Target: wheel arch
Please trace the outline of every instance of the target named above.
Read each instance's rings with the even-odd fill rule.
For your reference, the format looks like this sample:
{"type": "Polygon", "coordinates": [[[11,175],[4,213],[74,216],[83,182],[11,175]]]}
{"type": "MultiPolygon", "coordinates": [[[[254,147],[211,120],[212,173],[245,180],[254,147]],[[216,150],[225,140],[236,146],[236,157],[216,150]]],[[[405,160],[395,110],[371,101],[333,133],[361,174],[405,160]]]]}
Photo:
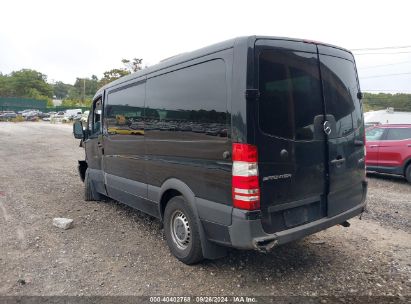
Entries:
{"type": "Polygon", "coordinates": [[[404,177],[406,175],[406,171],[408,166],[411,165],[411,157],[407,158],[404,162],[403,169],[403,173],[404,177]]]}
{"type": "Polygon", "coordinates": [[[195,196],[193,192],[189,187],[189,186],[180,180],[174,178],[170,178],[164,182],[160,188],[159,198],[159,210],[160,218],[163,222],[164,211],[168,202],[169,202],[171,198],[180,195],[184,197],[186,201],[190,204],[195,214],[198,219],[198,214],[197,209],[195,203],[195,196]]]}
{"type": "Polygon", "coordinates": [[[208,240],[202,224],[198,214],[196,203],[195,195],[188,185],[182,181],[175,178],[170,178],[164,182],[160,188],[159,195],[159,209],[160,219],[163,223],[164,219],[164,211],[168,202],[169,202],[172,197],[180,195],[184,197],[187,202],[192,208],[198,224],[202,247],[203,256],[207,259],[214,259],[224,257],[227,253],[227,249],[211,242],[208,240]]]}

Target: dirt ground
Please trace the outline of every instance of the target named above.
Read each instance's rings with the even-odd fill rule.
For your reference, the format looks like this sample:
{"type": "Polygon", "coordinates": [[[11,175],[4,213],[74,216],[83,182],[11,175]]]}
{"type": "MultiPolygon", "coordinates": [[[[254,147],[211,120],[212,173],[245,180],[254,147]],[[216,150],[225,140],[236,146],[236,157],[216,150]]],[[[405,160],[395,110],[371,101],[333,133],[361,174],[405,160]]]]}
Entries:
{"type": "Polygon", "coordinates": [[[226,258],[193,266],[185,266],[170,254],[158,221],[113,201],[101,202],[84,202],[83,197],[83,185],[77,173],[77,160],[84,157],[84,152],[71,134],[71,126],[24,122],[20,123],[0,123],[0,295],[255,295],[338,295],[383,295],[410,296],[411,289],[411,186],[402,179],[387,176],[369,175],[368,211],[361,219],[352,219],[350,229],[337,226],[295,242],[281,246],[268,254],[231,250],[226,258]],[[53,217],[68,217],[74,219],[74,228],[62,230],[51,225],[53,217]]]}

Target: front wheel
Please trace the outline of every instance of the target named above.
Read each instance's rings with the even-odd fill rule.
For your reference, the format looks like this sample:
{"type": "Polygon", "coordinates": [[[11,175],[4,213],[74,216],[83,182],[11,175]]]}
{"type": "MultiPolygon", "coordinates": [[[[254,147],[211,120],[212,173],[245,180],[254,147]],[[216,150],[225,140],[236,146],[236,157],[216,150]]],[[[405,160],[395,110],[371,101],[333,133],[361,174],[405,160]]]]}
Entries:
{"type": "Polygon", "coordinates": [[[408,165],[405,171],[405,176],[408,182],[411,183],[411,163],[409,164],[408,165]]]}
{"type": "Polygon", "coordinates": [[[182,196],[176,196],[169,201],[164,212],[164,229],[167,243],[174,256],[184,263],[189,265],[200,262],[203,258],[201,242],[198,224],[192,209],[182,196]]]}

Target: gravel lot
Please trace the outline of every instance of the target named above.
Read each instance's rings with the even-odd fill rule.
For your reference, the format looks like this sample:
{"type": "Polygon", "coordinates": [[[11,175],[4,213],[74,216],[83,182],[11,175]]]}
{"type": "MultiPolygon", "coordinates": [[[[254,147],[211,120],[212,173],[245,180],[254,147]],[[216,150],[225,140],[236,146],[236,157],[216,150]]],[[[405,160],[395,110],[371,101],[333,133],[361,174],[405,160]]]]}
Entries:
{"type": "Polygon", "coordinates": [[[0,295],[278,295],[282,296],[297,295],[384,295],[409,296],[411,291],[411,185],[401,178],[373,175],[369,175],[368,212],[360,219],[352,219],[350,228],[336,226],[305,239],[278,247],[270,254],[232,250],[226,258],[188,267],[171,256],[158,221],[113,201],[97,203],[83,201],[83,185],[77,173],[77,160],[84,157],[84,152],[71,134],[71,126],[24,122],[20,123],[0,123],[0,295]],[[53,217],[68,217],[74,219],[74,228],[62,230],[51,225],[53,217]]]}

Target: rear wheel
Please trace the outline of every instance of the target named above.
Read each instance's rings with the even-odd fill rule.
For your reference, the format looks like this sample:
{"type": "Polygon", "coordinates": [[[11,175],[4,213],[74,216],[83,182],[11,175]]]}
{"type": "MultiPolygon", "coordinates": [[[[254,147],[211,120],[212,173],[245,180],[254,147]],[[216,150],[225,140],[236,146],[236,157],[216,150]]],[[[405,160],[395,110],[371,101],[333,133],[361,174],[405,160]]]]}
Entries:
{"type": "Polygon", "coordinates": [[[408,182],[411,183],[411,163],[409,164],[408,165],[405,171],[405,176],[408,182]]]}
{"type": "Polygon", "coordinates": [[[185,264],[193,264],[197,263],[203,259],[201,242],[198,225],[194,213],[192,209],[182,196],[176,196],[169,201],[164,212],[164,229],[167,243],[173,255],[185,264]]]}
{"type": "Polygon", "coordinates": [[[85,178],[84,182],[85,186],[85,195],[84,197],[85,201],[98,201],[102,199],[102,195],[96,191],[89,177],[88,170],[88,168],[85,173],[85,178]]]}

